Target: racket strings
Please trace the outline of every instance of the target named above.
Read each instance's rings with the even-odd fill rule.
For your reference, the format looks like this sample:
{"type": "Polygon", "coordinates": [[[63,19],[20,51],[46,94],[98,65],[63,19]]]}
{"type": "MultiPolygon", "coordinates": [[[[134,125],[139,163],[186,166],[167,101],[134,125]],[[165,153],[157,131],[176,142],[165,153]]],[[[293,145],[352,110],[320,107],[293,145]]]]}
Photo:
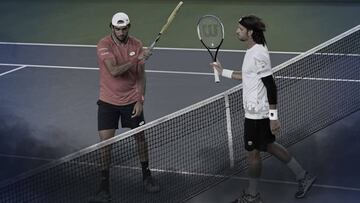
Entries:
{"type": "Polygon", "coordinates": [[[215,17],[209,16],[208,17],[204,17],[199,20],[198,27],[198,33],[199,37],[207,47],[212,49],[216,48],[220,46],[223,40],[224,36],[223,26],[221,22],[217,19],[215,17]]]}

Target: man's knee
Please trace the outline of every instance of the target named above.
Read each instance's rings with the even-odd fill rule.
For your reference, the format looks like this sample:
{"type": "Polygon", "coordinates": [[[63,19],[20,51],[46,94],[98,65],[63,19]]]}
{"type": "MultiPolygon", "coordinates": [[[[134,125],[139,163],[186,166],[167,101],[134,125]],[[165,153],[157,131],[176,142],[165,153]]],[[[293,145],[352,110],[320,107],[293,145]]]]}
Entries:
{"type": "Polygon", "coordinates": [[[260,152],[256,150],[252,150],[254,151],[249,152],[248,157],[248,161],[249,165],[251,165],[252,166],[261,164],[261,159],[260,152]]]}
{"type": "Polygon", "coordinates": [[[106,130],[100,130],[99,133],[100,139],[103,141],[111,138],[114,137],[115,133],[115,129],[108,129],[106,130]]]}

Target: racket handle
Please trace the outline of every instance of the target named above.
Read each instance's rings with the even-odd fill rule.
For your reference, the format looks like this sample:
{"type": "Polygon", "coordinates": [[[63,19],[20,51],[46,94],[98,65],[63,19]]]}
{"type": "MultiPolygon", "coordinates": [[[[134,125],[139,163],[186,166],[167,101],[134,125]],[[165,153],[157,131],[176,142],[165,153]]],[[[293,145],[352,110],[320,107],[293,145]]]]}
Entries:
{"type": "Polygon", "coordinates": [[[218,71],[214,68],[214,74],[215,82],[218,83],[220,82],[219,75],[218,71]]]}

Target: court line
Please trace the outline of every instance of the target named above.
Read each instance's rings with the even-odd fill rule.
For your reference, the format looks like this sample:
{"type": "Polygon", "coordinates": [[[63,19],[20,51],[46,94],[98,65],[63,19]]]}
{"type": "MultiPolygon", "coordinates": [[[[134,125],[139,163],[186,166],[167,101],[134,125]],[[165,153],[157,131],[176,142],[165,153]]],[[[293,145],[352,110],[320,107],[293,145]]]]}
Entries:
{"type": "Polygon", "coordinates": [[[62,66],[50,65],[46,65],[28,64],[24,64],[6,63],[0,63],[0,66],[25,66],[35,68],[50,68],[63,69],[67,69],[84,70],[97,70],[100,68],[89,67],[71,66],[62,66]]]}
{"type": "MultiPolygon", "coordinates": [[[[176,171],[168,170],[151,169],[152,171],[163,172],[181,174],[188,175],[205,176],[210,177],[225,178],[241,180],[248,181],[248,178],[235,176],[216,175],[212,174],[201,173],[189,172],[176,171]]],[[[320,184],[313,184],[313,187],[317,187],[329,189],[333,189],[351,191],[355,191],[360,192],[360,188],[347,187],[341,186],[328,185],[320,184]]],[[[270,179],[259,179],[260,182],[271,183],[281,184],[294,185],[298,185],[298,182],[286,181],[270,179]]],[[[136,169],[135,168],[139,170],[142,169],[139,167],[130,167],[134,169],[136,169]]]]}
{"type": "MultiPolygon", "coordinates": [[[[206,173],[186,172],[187,171],[165,170],[161,169],[151,168],[151,171],[158,172],[166,173],[170,173],[186,175],[202,176],[218,178],[226,178],[245,181],[248,181],[248,178],[244,177],[233,176],[219,175],[210,174],[206,173]]],[[[330,185],[320,184],[314,184],[313,187],[317,187],[321,188],[332,189],[348,191],[353,191],[360,192],[360,188],[349,187],[341,186],[330,185]]],[[[49,161],[55,161],[56,159],[45,158],[39,157],[24,156],[18,155],[14,155],[4,154],[0,153],[0,156],[11,158],[26,159],[32,160],[49,161]]],[[[297,185],[299,184],[297,182],[268,179],[259,179],[260,182],[276,184],[297,185]]],[[[115,165],[114,167],[116,168],[120,168],[136,170],[142,170],[141,167],[123,166],[115,165]]],[[[79,162],[79,164],[94,165],[96,164],[91,164],[84,162],[79,162]]],[[[78,163],[76,162],[71,162],[74,163],[78,163]]]]}
{"type": "Polygon", "coordinates": [[[39,157],[28,156],[18,155],[5,154],[1,153],[0,153],[0,157],[12,158],[21,159],[37,160],[42,161],[52,161],[56,159],[47,158],[39,157]]]}
{"type": "Polygon", "coordinates": [[[10,70],[0,74],[0,77],[10,73],[14,72],[18,70],[20,70],[26,67],[29,67],[26,65],[21,65],[23,66],[10,70]]]}
{"type": "MultiPolygon", "coordinates": [[[[330,189],[342,190],[349,191],[353,191],[360,192],[360,188],[349,187],[339,186],[330,185],[320,184],[313,184],[313,187],[316,187],[330,189]]],[[[289,181],[285,181],[270,179],[259,179],[260,182],[276,184],[280,184],[295,185],[297,186],[299,184],[296,182],[289,181]]],[[[230,177],[230,179],[235,179],[247,181],[248,179],[249,178],[239,177],[230,177]]]]}
{"type": "MultiPolygon", "coordinates": [[[[67,66],[63,66],[45,65],[25,64],[20,64],[4,63],[0,63],[0,66],[23,66],[35,68],[45,68],[64,69],[85,70],[99,70],[99,68],[89,67],[81,67],[67,66]]],[[[159,73],[174,74],[178,74],[197,75],[208,75],[212,76],[213,74],[214,73],[198,72],[194,72],[176,71],[169,71],[151,70],[146,70],[146,72],[151,73],[159,73]]]]}
{"type": "MultiPolygon", "coordinates": [[[[34,46],[39,46],[66,47],[70,47],[89,48],[96,48],[96,45],[86,45],[76,44],[48,43],[32,43],[14,42],[0,42],[0,45],[15,45],[34,46]]],[[[155,47],[154,49],[162,50],[166,50],[185,51],[207,51],[206,49],[194,48],[181,48],[161,47],[155,47]]],[[[280,54],[285,54],[298,55],[304,52],[295,52],[275,51],[269,51],[269,53],[280,54]]],[[[231,52],[238,53],[236,52],[244,53],[247,51],[245,50],[237,50],[225,49],[221,49],[220,52],[231,52]]]]}
{"type": "MultiPolygon", "coordinates": [[[[64,66],[42,65],[26,64],[16,64],[4,63],[0,63],[0,66],[22,66],[20,67],[6,72],[1,74],[0,75],[1,76],[5,74],[19,70],[26,67],[41,68],[46,68],[65,69],[86,70],[97,70],[100,68],[88,67],[84,67],[64,66]]],[[[276,76],[276,78],[281,79],[303,80],[327,81],[338,82],[356,82],[356,83],[360,82],[360,80],[346,79],[325,78],[300,77],[280,76],[276,76]]],[[[214,74],[212,73],[200,72],[196,72],[176,71],[170,71],[150,70],[146,70],[147,73],[157,73],[172,74],[176,74],[197,75],[202,75],[211,76],[214,74]]]]}
{"type": "Polygon", "coordinates": [[[198,75],[207,75],[212,76],[215,74],[213,73],[197,72],[193,72],[177,71],[167,71],[151,70],[146,70],[146,72],[153,73],[159,73],[174,74],[183,74],[198,75]]]}

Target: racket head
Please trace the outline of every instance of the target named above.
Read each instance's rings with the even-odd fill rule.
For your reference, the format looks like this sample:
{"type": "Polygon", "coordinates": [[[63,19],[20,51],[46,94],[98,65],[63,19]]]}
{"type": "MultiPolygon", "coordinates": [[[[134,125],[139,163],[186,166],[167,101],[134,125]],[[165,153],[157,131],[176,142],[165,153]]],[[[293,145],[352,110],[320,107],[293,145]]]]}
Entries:
{"type": "Polygon", "coordinates": [[[213,15],[203,15],[199,20],[197,24],[197,32],[199,39],[207,49],[218,49],[221,45],[224,39],[224,27],[222,23],[219,18],[213,15]]]}

